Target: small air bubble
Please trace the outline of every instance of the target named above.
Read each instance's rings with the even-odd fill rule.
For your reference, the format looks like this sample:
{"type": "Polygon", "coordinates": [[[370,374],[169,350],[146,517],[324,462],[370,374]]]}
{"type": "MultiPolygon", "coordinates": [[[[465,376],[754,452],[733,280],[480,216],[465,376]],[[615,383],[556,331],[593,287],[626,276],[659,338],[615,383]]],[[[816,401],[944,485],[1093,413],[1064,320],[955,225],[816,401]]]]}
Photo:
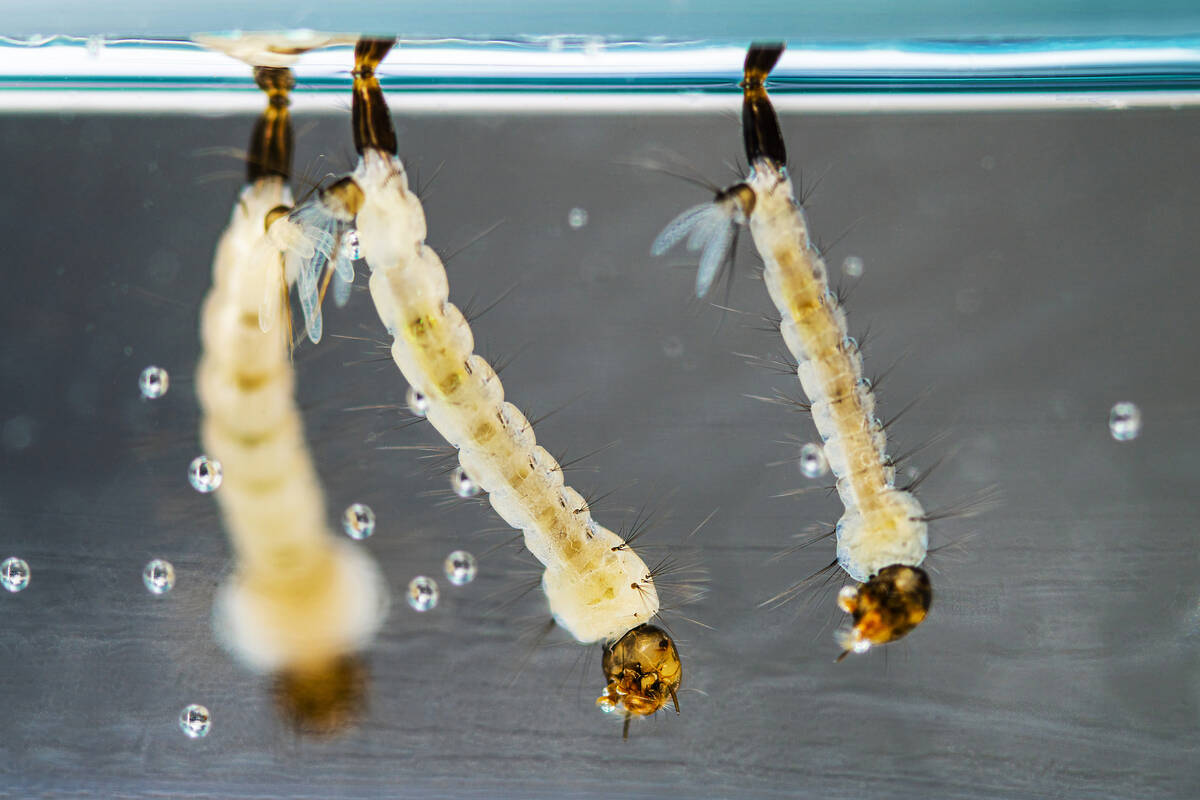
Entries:
{"type": "Polygon", "coordinates": [[[429,406],[428,398],[421,392],[410,386],[407,391],[406,396],[406,400],[409,410],[414,416],[421,417],[425,417],[427,413],[429,406]]]}
{"type": "Polygon", "coordinates": [[[476,496],[481,492],[481,488],[471,479],[460,466],[453,473],[451,479],[451,485],[457,495],[464,498],[468,498],[476,496]]]}
{"type": "Polygon", "coordinates": [[[356,540],[362,540],[371,536],[374,532],[376,521],[375,512],[368,506],[361,503],[354,503],[347,507],[343,515],[343,529],[348,536],[356,540]]]}
{"type": "Polygon", "coordinates": [[[444,571],[447,578],[453,585],[461,586],[471,582],[477,574],[477,563],[475,557],[470,553],[459,549],[449,554],[444,561],[444,571]]]}
{"type": "Polygon", "coordinates": [[[165,395],[169,387],[169,373],[164,369],[157,366],[148,366],[141,372],[138,385],[142,396],[147,399],[156,399],[165,395]]]}
{"type": "Polygon", "coordinates": [[[175,584],[175,571],[172,564],[162,559],[155,559],[146,564],[143,571],[143,581],[147,590],[153,594],[160,595],[169,592],[175,584]]]}
{"type": "Polygon", "coordinates": [[[181,729],[188,737],[193,739],[205,737],[209,733],[211,722],[210,712],[204,705],[192,704],[184,708],[179,717],[179,724],[181,729]]]}
{"type": "Polygon", "coordinates": [[[568,215],[568,221],[571,228],[576,229],[580,229],[587,225],[588,221],[588,212],[582,208],[576,207],[571,209],[568,215]]]}
{"type": "Polygon", "coordinates": [[[799,460],[800,470],[805,477],[812,479],[818,478],[826,474],[828,470],[828,463],[822,447],[814,443],[806,443],[801,448],[799,460]]]}
{"type": "Polygon", "coordinates": [[[361,254],[360,241],[357,231],[353,229],[348,231],[343,235],[342,246],[351,260],[361,260],[361,254]]]}
{"type": "Polygon", "coordinates": [[[8,591],[14,593],[19,592],[27,587],[30,579],[30,569],[28,563],[22,559],[15,557],[9,557],[0,564],[0,584],[8,591]]]}
{"type": "Polygon", "coordinates": [[[219,461],[203,455],[196,458],[190,463],[188,473],[189,481],[195,490],[202,493],[211,493],[220,487],[223,479],[223,470],[219,461]]]}
{"type": "Polygon", "coordinates": [[[853,278],[858,278],[862,276],[864,269],[864,263],[861,257],[853,256],[848,256],[843,260],[842,267],[843,273],[847,276],[853,278]]]}
{"type": "Polygon", "coordinates": [[[1132,402],[1123,401],[1115,404],[1110,411],[1109,422],[1109,427],[1112,437],[1117,441],[1129,441],[1135,439],[1139,435],[1141,427],[1141,416],[1140,409],[1132,402]]]}
{"type": "Polygon", "coordinates": [[[431,610],[437,605],[439,594],[437,584],[433,579],[426,576],[417,576],[408,584],[407,597],[409,605],[418,612],[425,612],[431,610]]]}
{"type": "Polygon", "coordinates": [[[684,344],[680,337],[672,335],[664,339],[662,343],[663,354],[667,357],[673,359],[679,358],[684,352],[684,344]]]}

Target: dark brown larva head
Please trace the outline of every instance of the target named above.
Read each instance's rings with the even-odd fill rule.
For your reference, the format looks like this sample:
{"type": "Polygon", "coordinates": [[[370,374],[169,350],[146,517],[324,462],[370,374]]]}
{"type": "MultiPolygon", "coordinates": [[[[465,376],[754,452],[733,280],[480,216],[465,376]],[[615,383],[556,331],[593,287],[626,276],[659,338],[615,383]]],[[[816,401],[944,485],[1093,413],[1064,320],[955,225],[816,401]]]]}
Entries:
{"type": "Polygon", "coordinates": [[[864,583],[844,587],[838,595],[838,604],[842,610],[852,615],[852,627],[839,633],[839,641],[844,648],[839,660],[850,652],[864,652],[872,646],[885,644],[901,638],[913,630],[925,619],[932,602],[932,587],[927,573],[918,567],[902,565],[893,565],[883,569],[864,583]]]}
{"type": "Polygon", "coordinates": [[[361,659],[353,656],[344,656],[317,666],[285,670],[276,675],[273,690],[276,705],[282,716],[294,729],[304,734],[327,735],[344,730],[360,718],[364,710],[368,677],[367,669],[361,659]]]}
{"type": "Polygon", "coordinates": [[[604,650],[602,665],[607,684],[604,694],[596,702],[606,712],[619,711],[626,717],[652,715],[670,701],[678,712],[677,692],[682,679],[682,667],[677,650],[670,636],[658,626],[643,624],[631,630],[604,650]]]}

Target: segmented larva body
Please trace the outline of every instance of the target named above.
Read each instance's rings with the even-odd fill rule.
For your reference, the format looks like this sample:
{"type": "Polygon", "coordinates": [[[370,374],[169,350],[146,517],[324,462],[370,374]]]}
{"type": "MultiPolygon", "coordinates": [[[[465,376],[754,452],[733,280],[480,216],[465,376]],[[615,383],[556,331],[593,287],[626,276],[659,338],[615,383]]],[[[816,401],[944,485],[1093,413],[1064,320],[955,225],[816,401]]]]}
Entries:
{"type": "MultiPolygon", "coordinates": [[[[374,69],[393,44],[389,40],[362,40],[356,50],[353,114],[355,142],[361,158],[355,172],[324,190],[313,203],[297,210],[291,218],[308,231],[310,240],[337,241],[352,226],[357,229],[361,258],[371,267],[370,292],[380,319],[394,337],[391,355],[411,387],[427,398],[427,419],[458,452],[460,464],[471,480],[488,493],[490,504],[507,523],[523,531],[526,548],[545,566],[542,584],[555,620],[582,643],[612,641],[650,620],[659,611],[659,600],[647,565],[618,535],[594,521],[584,497],[564,483],[561,465],[537,441],[531,425],[518,408],[504,399],[504,389],[492,366],[474,350],[473,334],[461,311],[448,300],[448,279],[441,261],[427,243],[423,205],[410,189],[404,166],[395,155],[395,134],[374,69]]],[[[298,269],[312,271],[315,267],[302,262],[298,269]]]]}
{"type": "Polygon", "coordinates": [[[556,620],[580,642],[611,641],[653,617],[660,607],[646,564],[618,535],[594,521],[584,497],[564,483],[562,469],[554,457],[537,443],[532,426],[518,408],[505,400],[502,383],[488,362],[473,351],[473,332],[457,307],[448,301],[448,280],[440,259],[424,241],[426,232],[422,205],[410,189],[400,160],[369,148],[353,177],[364,198],[356,218],[362,257],[371,266],[370,291],[380,319],[395,337],[391,352],[395,362],[412,387],[428,399],[427,419],[449,443],[458,448],[461,467],[487,494],[492,507],[510,525],[523,531],[526,548],[546,567],[542,584],[556,620]]]}
{"type": "Polygon", "coordinates": [[[925,512],[911,492],[897,488],[883,424],[875,417],[875,397],[865,376],[857,342],[848,335],[846,315],[828,285],[827,267],[809,236],[806,219],[786,169],[786,150],[777,119],[765,88],[765,79],[783,51],[782,45],[752,45],[746,57],[743,84],[743,135],[750,172],[744,181],[717,193],[715,200],[684,211],[659,234],[650,251],[658,256],[686,238],[688,250],[701,251],[696,289],[703,296],[731,256],[738,225],[747,225],[764,264],[764,279],[770,296],[780,314],[783,340],[798,364],[797,372],[846,511],[836,525],[837,562],[860,586],[843,588],[838,604],[853,617],[853,628],[838,635],[845,650],[861,652],[905,635],[923,620],[933,597],[927,574],[918,567],[926,557],[928,536],[925,512]]]}
{"type": "Polygon", "coordinates": [[[863,361],[856,342],[848,335],[845,313],[828,287],[827,267],[809,239],[806,220],[785,170],[766,159],[757,160],[746,184],[755,194],[748,227],[765,266],[764,279],[770,296],[780,314],[783,340],[798,364],[798,377],[811,405],[813,421],[824,442],[824,451],[846,511],[836,526],[838,561],[851,577],[862,582],[891,564],[921,565],[927,551],[927,528],[922,507],[911,493],[894,487],[894,470],[887,452],[886,432],[875,414],[875,399],[869,382],[863,376],[863,361]]]}
{"type": "MultiPolygon", "coordinates": [[[[222,463],[224,480],[215,495],[235,556],[235,573],[220,589],[213,615],[219,637],[236,656],[253,668],[269,672],[315,668],[364,646],[380,625],[386,610],[386,590],[376,567],[365,553],[332,535],[327,529],[324,499],[294,397],[295,373],[291,360],[283,256],[277,240],[289,231],[267,228],[292,201],[285,179],[290,143],[290,129],[287,144],[272,156],[264,146],[256,150],[265,161],[250,163],[251,183],[243,188],[215,254],[212,285],[201,312],[202,355],[195,375],[201,412],[201,440],[206,454],[222,463]],[[283,301],[264,305],[264,297],[277,297],[283,301]]],[[[286,90],[291,76],[264,79],[277,91],[256,135],[270,141],[286,128],[286,90]]]]}

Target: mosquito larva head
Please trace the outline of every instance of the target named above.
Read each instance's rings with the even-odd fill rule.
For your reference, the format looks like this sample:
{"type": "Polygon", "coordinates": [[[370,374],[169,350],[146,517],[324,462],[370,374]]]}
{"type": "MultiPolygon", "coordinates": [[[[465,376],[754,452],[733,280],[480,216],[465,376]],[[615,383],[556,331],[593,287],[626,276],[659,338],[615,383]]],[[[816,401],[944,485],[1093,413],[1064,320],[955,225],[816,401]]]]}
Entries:
{"type": "Polygon", "coordinates": [[[332,184],[321,192],[321,196],[327,209],[338,219],[344,221],[353,220],[361,208],[364,202],[364,195],[362,190],[351,176],[346,176],[332,184]]]}
{"type": "Polygon", "coordinates": [[[276,705],[282,717],[298,731],[307,734],[326,735],[336,733],[348,727],[360,718],[365,707],[367,680],[367,670],[361,659],[355,656],[341,656],[332,660],[312,665],[285,669],[276,675],[273,690],[276,705]]]}
{"type": "Polygon", "coordinates": [[[279,205],[269,210],[264,219],[264,230],[269,230],[276,221],[288,215],[291,210],[288,206],[283,205],[279,205]]]}
{"type": "Polygon", "coordinates": [[[844,586],[838,596],[838,605],[844,611],[852,615],[852,627],[838,633],[838,639],[844,650],[839,659],[851,651],[859,653],[867,651],[870,647],[898,640],[916,628],[926,617],[932,601],[932,587],[927,573],[917,566],[892,565],[881,570],[867,581],[856,586],[844,586]]]}
{"type": "Polygon", "coordinates": [[[719,192],[716,196],[714,202],[718,204],[729,204],[732,209],[731,217],[735,223],[744,225],[754,210],[756,199],[753,189],[746,183],[739,183],[719,192]]]}
{"type": "Polygon", "coordinates": [[[605,647],[602,663],[603,670],[608,683],[604,693],[596,702],[606,712],[620,711],[624,717],[652,715],[670,701],[678,712],[677,692],[682,678],[682,667],[677,650],[670,636],[658,626],[643,624],[631,630],[614,643],[605,647]]]}

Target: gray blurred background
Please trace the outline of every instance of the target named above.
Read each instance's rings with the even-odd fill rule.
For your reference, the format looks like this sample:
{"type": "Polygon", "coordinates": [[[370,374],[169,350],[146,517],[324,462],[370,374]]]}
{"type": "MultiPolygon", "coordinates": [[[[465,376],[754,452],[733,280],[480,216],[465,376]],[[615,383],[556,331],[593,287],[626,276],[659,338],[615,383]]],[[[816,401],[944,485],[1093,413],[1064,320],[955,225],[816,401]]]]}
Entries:
{"type": "MultiPolygon", "coordinates": [[[[405,383],[378,346],[385,336],[364,290],[327,316],[325,342],[297,350],[301,403],[327,491],[331,529],[347,503],[365,501],[379,514],[378,532],[363,544],[382,564],[397,602],[370,656],[370,711],[357,727],[329,740],[297,737],[275,716],[266,680],[238,668],[212,641],[208,612],[230,555],[211,500],[187,486],[186,465],[198,452],[192,374],[198,355],[197,308],[209,284],[211,255],[240,183],[240,163],[205,149],[245,147],[251,117],[18,116],[0,119],[8,191],[0,193],[5,289],[0,298],[0,555],[27,558],[34,574],[26,592],[0,595],[0,796],[401,797],[1192,797],[1200,790],[1197,738],[1200,690],[1196,475],[1200,475],[1196,163],[1200,110],[784,117],[782,125],[834,274],[848,255],[866,266],[846,304],[873,374],[900,360],[879,387],[886,416],[920,399],[890,430],[896,453],[933,441],[912,463],[921,471],[946,458],[919,491],[927,509],[954,509],[992,491],[1001,497],[986,515],[932,524],[935,603],[929,620],[904,642],[835,665],[833,593],[814,587],[777,612],[755,606],[831,560],[831,541],[773,561],[813,524],[837,520],[840,505],[824,492],[774,497],[811,484],[788,459],[816,435],[808,418],[746,396],[800,391],[795,378],[751,366],[737,353],[774,358],[784,346],[758,315],[773,312],[744,239],[727,313],[690,299],[694,273],[682,253],[653,261],[647,251],[658,229],[705,193],[688,183],[626,163],[671,152],[720,185],[730,182],[741,139],[734,116],[397,116],[401,146],[426,188],[429,242],[445,256],[501,223],[448,261],[452,300],[481,306],[513,290],[473,326],[481,353],[514,358],[502,375],[509,397],[531,416],[562,409],[538,426],[539,441],[569,459],[611,444],[567,474],[584,494],[616,491],[594,509],[615,530],[646,505],[660,520],[639,544],[708,568],[708,597],[667,617],[685,661],[683,709],[634,726],[630,740],[592,705],[602,686],[598,648],[581,648],[557,630],[536,648],[532,634],[547,616],[532,560],[520,548],[486,507],[457,500],[413,452],[379,447],[438,443],[434,431],[393,409],[348,412],[349,407],[403,403],[405,383]],[[460,590],[442,580],[442,604],[421,616],[403,604],[404,585],[461,546],[480,556],[479,579],[460,590]],[[1110,406],[1125,399],[1141,406],[1145,428],[1136,442],[1115,443],[1106,426],[1110,406]],[[163,598],[146,593],[139,573],[152,556],[175,563],[178,586],[163,598]],[[192,701],[212,709],[212,733],[194,742],[180,734],[176,716],[192,701]],[[140,399],[136,377],[151,362],[171,371],[172,390],[158,402],[140,399]],[[568,225],[571,208],[586,209],[586,227],[568,225]],[[681,546],[688,532],[715,509],[713,521],[681,546]]],[[[348,117],[299,119],[297,170],[312,180],[353,166],[348,117]]]]}

